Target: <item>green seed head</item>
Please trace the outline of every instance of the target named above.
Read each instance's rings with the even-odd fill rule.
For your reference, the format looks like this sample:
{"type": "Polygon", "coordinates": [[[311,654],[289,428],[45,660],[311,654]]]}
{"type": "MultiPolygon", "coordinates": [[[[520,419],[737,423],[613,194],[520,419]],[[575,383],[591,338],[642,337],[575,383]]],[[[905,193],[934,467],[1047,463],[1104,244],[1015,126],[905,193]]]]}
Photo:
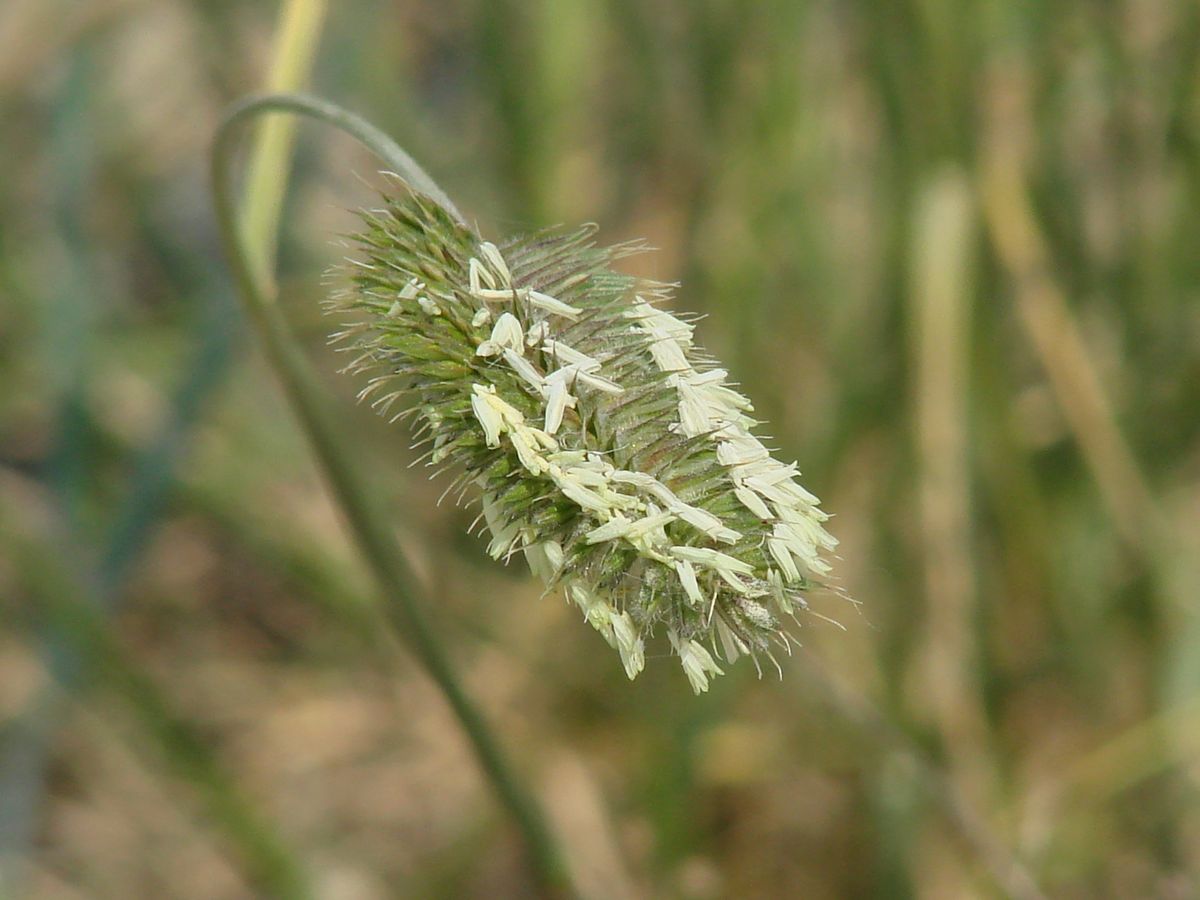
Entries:
{"type": "Polygon", "coordinates": [[[661,626],[697,694],[721,671],[716,656],[769,655],[772,643],[789,646],[781,622],[805,607],[804,594],[830,571],[821,554],[835,548],[816,498],[796,482],[797,468],[775,460],[754,433],[751,402],[727,384],[727,373],[693,342],[693,324],[660,308],[669,287],[620,274],[612,265],[641,246],[596,247],[593,228],[535,233],[494,245],[460,224],[432,200],[406,191],[363,215],[357,258],[348,267],[348,286],[333,297],[331,308],[361,314],[340,336],[355,356],[348,370],[368,377],[361,394],[382,413],[415,414],[429,463],[455,470],[460,497],[477,488],[496,559],[521,552],[548,588],[560,588],[619,655],[630,679],[643,669],[645,640],[661,626]]]}

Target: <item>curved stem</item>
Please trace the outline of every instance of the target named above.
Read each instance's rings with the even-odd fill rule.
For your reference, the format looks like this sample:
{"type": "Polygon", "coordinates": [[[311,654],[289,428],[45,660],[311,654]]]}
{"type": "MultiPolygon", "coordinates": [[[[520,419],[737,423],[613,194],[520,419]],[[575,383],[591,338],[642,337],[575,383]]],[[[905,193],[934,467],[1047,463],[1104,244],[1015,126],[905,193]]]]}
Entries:
{"type": "Polygon", "coordinates": [[[534,870],[548,896],[573,895],[560,852],[535,801],[518,782],[487,724],[460,684],[451,661],[423,613],[418,583],[397,543],[386,513],[350,458],[322,386],[293,337],[283,315],[252,268],[238,225],[231,180],[237,124],[266,112],[286,112],[315,119],[350,134],[383,159],[410,186],[437,201],[462,223],[463,217],[432,179],[392,140],[364,120],[332,104],[301,94],[275,94],[250,97],[232,107],[217,131],[211,157],[213,192],[219,229],[237,287],[270,362],[279,377],[362,552],[386,598],[380,610],[405,641],[442,692],[466,732],[480,764],[526,841],[534,870]]]}
{"type": "MultiPolygon", "coordinates": [[[[288,113],[317,120],[349,134],[374,153],[411,187],[439,203],[460,223],[465,225],[466,221],[449,197],[413,158],[385,133],[366,120],[330,102],[303,93],[265,93],[250,95],[234,103],[228,110],[219,128],[214,142],[213,159],[214,171],[220,156],[230,154],[234,128],[241,121],[270,112],[288,113]]],[[[213,184],[217,196],[230,185],[218,181],[213,184]]]]}

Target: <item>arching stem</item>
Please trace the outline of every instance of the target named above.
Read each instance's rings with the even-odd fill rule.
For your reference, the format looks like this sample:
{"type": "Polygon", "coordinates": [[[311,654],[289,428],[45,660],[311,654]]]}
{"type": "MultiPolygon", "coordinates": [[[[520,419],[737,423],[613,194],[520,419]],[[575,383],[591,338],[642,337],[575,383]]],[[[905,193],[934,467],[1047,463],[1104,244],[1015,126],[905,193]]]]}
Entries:
{"type": "Polygon", "coordinates": [[[270,362],[281,382],[355,539],[385,598],[379,611],[397,631],[442,692],[467,735],[484,772],[525,839],[533,868],[547,896],[574,896],[559,849],[534,798],[520,785],[486,722],[461,685],[447,653],[425,617],[422,592],[397,543],[387,515],[350,457],[324,388],[299,347],[269,289],[254,272],[242,239],[233,197],[232,172],[237,126],[259,115],[274,112],[288,113],[316,120],[350,134],[375,153],[411,187],[440,203],[461,223],[464,219],[446,195],[413,159],[380,130],[359,117],[328,102],[300,94],[273,94],[248,97],[231,107],[216,133],[211,159],[213,192],[219,229],[239,293],[270,362]]]}

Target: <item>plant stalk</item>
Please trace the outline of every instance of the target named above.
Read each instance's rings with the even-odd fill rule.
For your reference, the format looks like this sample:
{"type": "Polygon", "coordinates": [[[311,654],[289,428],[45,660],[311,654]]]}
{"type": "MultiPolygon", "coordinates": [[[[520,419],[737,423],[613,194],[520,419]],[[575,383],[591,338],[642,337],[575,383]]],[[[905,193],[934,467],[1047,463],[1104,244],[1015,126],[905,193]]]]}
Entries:
{"type": "Polygon", "coordinates": [[[299,93],[252,96],[233,106],[218,129],[212,153],[212,185],[219,229],[239,292],[273,369],[279,378],[362,553],[386,599],[379,610],[402,637],[440,689],[466,733],[485,774],[521,832],[528,849],[533,869],[547,896],[573,896],[563,858],[535,800],[519,783],[488,725],[460,683],[450,658],[422,611],[420,583],[405,560],[382,506],[351,460],[324,389],[295,340],[265,281],[254,271],[238,224],[231,180],[237,124],[268,112],[285,112],[314,119],[350,134],[379,156],[412,187],[440,203],[462,223],[463,218],[451,201],[411,157],[374,126],[335,105],[299,93]]]}

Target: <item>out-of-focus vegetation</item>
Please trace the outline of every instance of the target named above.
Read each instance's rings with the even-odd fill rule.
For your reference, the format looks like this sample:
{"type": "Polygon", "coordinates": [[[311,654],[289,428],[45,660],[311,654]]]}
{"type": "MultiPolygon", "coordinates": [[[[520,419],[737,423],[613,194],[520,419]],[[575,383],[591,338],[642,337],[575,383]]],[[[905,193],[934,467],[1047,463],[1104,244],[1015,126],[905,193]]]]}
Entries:
{"type": "MultiPolygon", "coordinates": [[[[1200,872],[1200,7],[1180,0],[961,4],[947,0],[533,0],[353,1],[330,6],[311,84],[395,134],[490,235],[594,219],[608,241],[644,236],[661,250],[629,261],[630,269],[681,284],[679,307],[706,313],[698,338],[724,360],[835,518],[841,583],[861,609],[832,594],[813,603],[844,629],[811,617],[781,683],[742,662],[700,699],[662,658],[631,685],[592,630],[516,565],[500,569],[465,532],[476,512],[436,503],[442,487],[409,468],[408,435],[350,404],[354,386],[330,375],[349,435],[438,605],[429,611],[473,692],[550,813],[583,889],[595,897],[958,896],[1021,891],[1027,875],[1055,897],[1196,896],[1200,872]]],[[[234,898],[305,883],[323,898],[520,895],[532,889],[519,846],[441,699],[410,659],[349,623],[373,589],[234,304],[207,197],[206,153],[221,107],[263,83],[278,9],[264,2],[8,0],[0,9],[0,858],[14,896],[234,898]]],[[[325,347],[321,275],[376,181],[373,160],[346,140],[304,127],[285,209],[279,285],[290,316],[325,372],[340,364],[325,347]]]]}

